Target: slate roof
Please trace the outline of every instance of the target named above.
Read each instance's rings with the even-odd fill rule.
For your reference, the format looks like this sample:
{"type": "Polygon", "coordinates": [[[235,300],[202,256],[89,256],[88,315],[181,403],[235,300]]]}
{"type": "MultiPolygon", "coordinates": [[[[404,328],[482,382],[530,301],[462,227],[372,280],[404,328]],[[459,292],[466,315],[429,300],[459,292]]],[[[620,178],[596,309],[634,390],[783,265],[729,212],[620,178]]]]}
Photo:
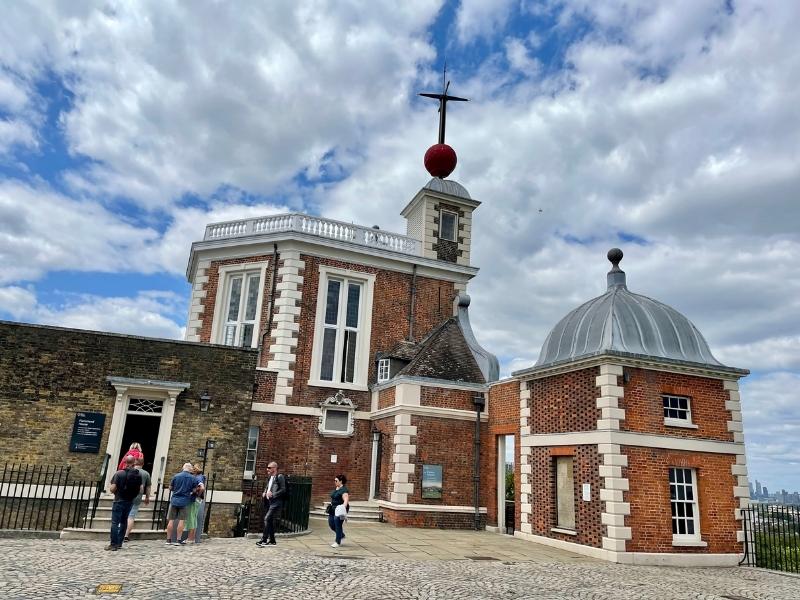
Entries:
{"type": "Polygon", "coordinates": [[[499,375],[499,366],[496,357],[482,348],[475,338],[470,325],[467,310],[471,299],[465,294],[460,294],[456,316],[448,318],[430,332],[424,339],[417,343],[402,341],[389,352],[381,355],[381,358],[393,358],[409,363],[397,373],[397,376],[412,376],[473,383],[484,383],[496,381],[499,375]]]}
{"type": "Polygon", "coordinates": [[[487,383],[464,337],[456,317],[451,317],[431,332],[424,340],[419,343],[414,357],[409,364],[400,371],[398,375],[422,377],[476,383],[487,383]]]}

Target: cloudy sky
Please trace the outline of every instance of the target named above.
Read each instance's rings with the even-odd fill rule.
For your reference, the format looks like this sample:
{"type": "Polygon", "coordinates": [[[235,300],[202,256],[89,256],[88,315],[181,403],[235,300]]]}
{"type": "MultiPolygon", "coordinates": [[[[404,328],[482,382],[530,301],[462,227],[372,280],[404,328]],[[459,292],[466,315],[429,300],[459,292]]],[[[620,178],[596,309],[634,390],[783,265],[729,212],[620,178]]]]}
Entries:
{"type": "Polygon", "coordinates": [[[608,247],[622,246],[630,290],[660,299],[686,314],[704,333],[719,361],[753,371],[742,385],[751,476],[774,488],[800,489],[800,45],[800,3],[762,0],[617,0],[307,1],[205,2],[17,2],[4,5],[0,37],[0,318],[180,339],[189,305],[185,270],[190,244],[209,222],[292,209],[404,232],[399,211],[427,179],[421,158],[436,136],[436,105],[415,94],[439,89],[443,62],[447,60],[452,93],[471,98],[448,113],[448,141],[460,155],[454,176],[483,204],[475,214],[472,260],[482,271],[471,286],[473,322],[482,343],[500,356],[504,373],[533,364],[547,332],[568,310],[604,291],[608,247]]]}

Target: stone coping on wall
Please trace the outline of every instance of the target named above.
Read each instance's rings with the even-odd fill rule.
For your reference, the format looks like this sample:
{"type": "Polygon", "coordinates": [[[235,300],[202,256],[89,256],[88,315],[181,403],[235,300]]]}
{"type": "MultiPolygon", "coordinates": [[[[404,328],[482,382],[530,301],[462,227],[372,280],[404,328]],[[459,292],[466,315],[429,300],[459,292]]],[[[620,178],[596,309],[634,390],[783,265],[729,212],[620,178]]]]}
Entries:
{"type": "Polygon", "coordinates": [[[515,531],[513,536],[540,544],[615,563],[645,566],[711,567],[733,567],[738,565],[743,555],[738,553],[725,554],[673,553],[618,552],[537,535],[515,531]]]}
{"type": "Polygon", "coordinates": [[[712,366],[699,363],[662,358],[656,358],[644,355],[614,351],[603,351],[598,353],[566,361],[544,365],[540,367],[535,366],[512,372],[512,378],[527,379],[549,377],[557,374],[594,367],[611,362],[621,366],[639,367],[648,369],[682,373],[719,379],[738,379],[749,374],[750,370],[724,366],[712,366]]]}
{"type": "MultiPolygon", "coordinates": [[[[422,504],[405,504],[382,500],[377,500],[376,503],[382,508],[399,511],[433,512],[448,513],[457,513],[474,514],[475,506],[467,506],[459,505],[453,506],[422,504]]],[[[487,514],[488,510],[486,507],[479,507],[479,514],[487,514]]]]}

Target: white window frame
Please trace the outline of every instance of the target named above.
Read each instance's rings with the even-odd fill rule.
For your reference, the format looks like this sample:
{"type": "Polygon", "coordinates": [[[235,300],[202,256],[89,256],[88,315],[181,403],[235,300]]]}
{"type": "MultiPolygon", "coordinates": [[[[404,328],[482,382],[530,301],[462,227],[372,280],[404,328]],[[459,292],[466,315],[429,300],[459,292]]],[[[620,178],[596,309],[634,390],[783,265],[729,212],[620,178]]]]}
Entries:
{"type": "Polygon", "coordinates": [[[445,209],[440,209],[439,224],[439,230],[438,235],[439,239],[455,242],[459,241],[458,240],[458,224],[459,216],[457,212],[451,210],[445,209]],[[453,230],[453,239],[443,237],[442,232],[444,220],[444,215],[445,213],[453,215],[454,219],[453,230]]]}
{"type": "Polygon", "coordinates": [[[320,403],[321,411],[318,428],[320,434],[325,437],[341,437],[339,438],[352,437],[354,434],[355,410],[355,405],[349,398],[345,398],[341,390],[340,390],[333,396],[320,403]],[[342,412],[347,413],[347,425],[345,430],[336,430],[327,428],[327,420],[329,411],[342,412]]]}
{"type": "MultiPolygon", "coordinates": [[[[232,279],[237,276],[243,276],[243,281],[246,281],[246,276],[252,274],[258,274],[260,278],[253,335],[250,347],[257,348],[260,338],[260,330],[264,291],[268,262],[254,262],[220,266],[218,270],[218,282],[214,308],[214,315],[212,323],[211,343],[224,345],[225,329],[227,321],[227,306],[228,296],[232,279]]],[[[243,288],[242,294],[246,293],[243,288]]]]}
{"type": "MultiPolygon", "coordinates": [[[[370,362],[369,349],[370,351],[373,299],[375,275],[361,272],[322,265],[319,269],[319,281],[317,291],[317,304],[309,385],[350,390],[368,391],[368,377],[370,362]],[[359,309],[359,333],[356,346],[356,356],[353,382],[342,382],[335,379],[341,377],[341,343],[344,336],[339,333],[337,337],[334,368],[334,381],[320,380],[324,327],[328,282],[331,278],[361,283],[362,287],[359,309]]],[[[346,303],[339,302],[340,316],[346,308],[346,303]]],[[[338,327],[343,327],[341,317],[338,321],[338,327]]],[[[346,291],[348,286],[344,285],[341,290],[346,291]]]]}
{"type": "Polygon", "coordinates": [[[387,381],[391,378],[390,375],[390,370],[391,364],[390,359],[386,358],[382,358],[378,360],[377,367],[377,383],[382,383],[387,381]]]}
{"type": "Polygon", "coordinates": [[[673,545],[702,545],[701,537],[700,522],[699,499],[697,481],[697,473],[696,469],[687,467],[670,467],[669,472],[670,476],[675,470],[676,479],[675,483],[670,482],[670,478],[668,475],[668,484],[670,487],[670,518],[671,528],[676,518],[672,516],[672,506],[679,504],[687,505],[688,504],[692,506],[692,517],[677,517],[684,520],[690,519],[694,527],[694,534],[683,534],[673,533],[672,536],[673,545]],[[684,489],[684,500],[672,499],[672,486],[676,486],[676,493],[678,485],[684,489]],[[678,470],[684,472],[684,482],[677,483],[677,475],[678,470]],[[685,484],[685,472],[691,473],[691,484],[685,484]],[[692,500],[687,500],[686,489],[691,489],[692,500]]]}
{"type": "MultiPolygon", "coordinates": [[[[699,427],[692,422],[692,411],[691,398],[687,396],[672,394],[662,394],[662,413],[664,409],[663,403],[669,399],[684,400],[686,401],[686,418],[664,416],[664,424],[667,426],[697,429],[699,427]]],[[[674,408],[672,410],[682,410],[684,409],[674,408]]],[[[668,406],[667,410],[670,410],[668,406]]]]}
{"type": "Polygon", "coordinates": [[[243,474],[243,479],[252,480],[255,473],[257,461],[258,441],[259,441],[260,429],[258,426],[250,426],[248,430],[248,435],[245,460],[245,466],[243,474]],[[251,452],[252,454],[252,469],[248,469],[248,462],[250,462],[251,452]],[[253,448],[249,447],[252,439],[255,443],[253,448]],[[253,433],[255,433],[255,437],[253,438],[253,433]]]}

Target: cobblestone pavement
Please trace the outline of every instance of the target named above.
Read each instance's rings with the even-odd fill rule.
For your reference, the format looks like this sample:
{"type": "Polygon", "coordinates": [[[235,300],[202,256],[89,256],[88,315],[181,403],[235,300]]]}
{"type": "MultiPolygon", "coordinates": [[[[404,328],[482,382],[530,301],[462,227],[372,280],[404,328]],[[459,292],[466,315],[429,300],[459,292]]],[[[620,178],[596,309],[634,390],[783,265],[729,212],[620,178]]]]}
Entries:
{"type": "MultiPolygon", "coordinates": [[[[429,557],[425,558],[365,556],[355,552],[334,551],[316,552],[307,548],[295,549],[288,542],[275,547],[257,548],[251,539],[213,539],[202,544],[183,547],[167,546],[159,541],[133,541],[120,552],[106,552],[100,541],[0,540],[0,599],[37,598],[70,599],[77,598],[230,599],[267,597],[293,600],[356,599],[360,600],[537,598],[616,599],[777,599],[796,600],[800,598],[800,578],[744,568],[681,568],[633,567],[594,561],[565,561],[561,555],[531,553],[532,560],[479,560],[429,557]],[[122,583],[121,594],[95,595],[96,586],[106,583],[122,583]]],[[[474,533],[476,544],[485,538],[486,533],[474,533]]]]}

